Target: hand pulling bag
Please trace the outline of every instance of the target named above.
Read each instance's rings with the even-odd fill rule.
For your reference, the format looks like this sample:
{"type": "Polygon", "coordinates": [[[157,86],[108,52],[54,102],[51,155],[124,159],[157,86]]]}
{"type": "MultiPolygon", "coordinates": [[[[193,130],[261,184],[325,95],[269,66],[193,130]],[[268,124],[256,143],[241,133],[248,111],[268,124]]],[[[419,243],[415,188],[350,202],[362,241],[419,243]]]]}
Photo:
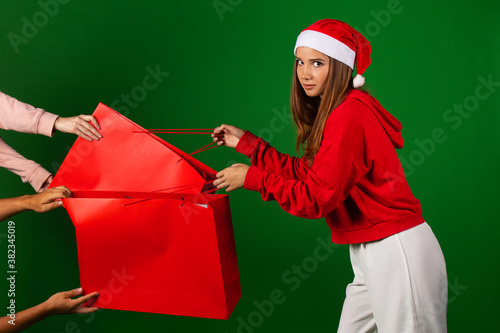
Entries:
{"type": "Polygon", "coordinates": [[[202,193],[215,188],[209,182],[215,178],[215,171],[152,134],[135,134],[134,131],[144,129],[101,103],[94,113],[101,126],[102,140],[90,142],[78,138],[63,162],[50,187],[65,185],[73,191],[73,198],[62,200],[75,227],[81,284],[85,294],[97,291],[101,294],[93,306],[102,308],[223,319],[228,319],[241,295],[238,269],[228,195],[202,193]]]}

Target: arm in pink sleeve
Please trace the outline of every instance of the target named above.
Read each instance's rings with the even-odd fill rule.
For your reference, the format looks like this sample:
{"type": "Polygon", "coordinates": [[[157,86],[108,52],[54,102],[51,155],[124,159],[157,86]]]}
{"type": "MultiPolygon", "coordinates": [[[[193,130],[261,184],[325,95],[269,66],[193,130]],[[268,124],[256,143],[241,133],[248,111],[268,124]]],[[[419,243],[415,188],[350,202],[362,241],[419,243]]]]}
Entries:
{"type": "Polygon", "coordinates": [[[47,112],[42,109],[36,108],[28,104],[23,103],[12,97],[0,92],[0,128],[14,131],[27,133],[40,134],[52,137],[54,132],[54,125],[58,116],[54,114],[47,112]]]}
{"type": "Polygon", "coordinates": [[[20,176],[23,182],[28,182],[38,192],[44,183],[51,174],[37,163],[25,158],[8,145],[5,142],[1,137],[0,139],[0,167],[3,167],[20,176]]]}
{"type": "Polygon", "coordinates": [[[235,150],[251,158],[251,164],[257,168],[279,174],[285,178],[300,180],[304,180],[305,179],[310,168],[306,159],[295,157],[285,154],[279,152],[267,142],[248,131],[247,130],[240,140],[235,150]]]}

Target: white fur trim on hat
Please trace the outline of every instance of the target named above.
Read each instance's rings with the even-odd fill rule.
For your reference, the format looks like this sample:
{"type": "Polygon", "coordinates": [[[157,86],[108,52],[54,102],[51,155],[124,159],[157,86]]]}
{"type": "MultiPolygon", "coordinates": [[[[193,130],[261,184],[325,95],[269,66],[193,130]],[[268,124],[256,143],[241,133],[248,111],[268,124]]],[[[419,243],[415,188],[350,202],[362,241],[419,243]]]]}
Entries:
{"type": "Polygon", "coordinates": [[[295,55],[298,47],[305,46],[316,50],[347,65],[354,70],[355,52],[343,43],[334,38],[323,33],[312,30],[304,30],[298,36],[294,50],[295,55]]]}
{"type": "Polygon", "coordinates": [[[353,84],[354,88],[358,88],[362,86],[365,82],[365,78],[362,75],[358,74],[354,77],[353,84]]]}

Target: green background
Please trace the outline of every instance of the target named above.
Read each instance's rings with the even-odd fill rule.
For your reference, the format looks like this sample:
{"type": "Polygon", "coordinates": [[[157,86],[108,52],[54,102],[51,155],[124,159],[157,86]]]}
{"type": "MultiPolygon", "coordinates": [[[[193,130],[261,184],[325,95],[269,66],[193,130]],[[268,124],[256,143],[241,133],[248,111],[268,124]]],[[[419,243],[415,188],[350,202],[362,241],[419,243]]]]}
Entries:
{"type": "MultiPolygon", "coordinates": [[[[4,0],[0,2],[0,90],[20,100],[62,116],[92,113],[99,102],[115,106],[144,128],[204,128],[229,123],[261,135],[282,152],[294,154],[295,132],[288,113],[294,42],[299,32],[318,19],[329,17],[342,20],[359,29],[372,42],[372,64],[365,73],[368,90],[403,123],[405,147],[398,152],[415,196],[421,201],[425,217],[439,239],[446,258],[450,286],[448,318],[449,332],[495,332],[499,293],[496,283],[500,269],[497,244],[499,232],[497,213],[500,160],[498,151],[500,90],[499,83],[488,90],[479,78],[500,82],[498,1],[261,1],[220,0],[226,7],[218,11],[213,1],[67,1],[59,6],[58,12],[43,23],[42,5],[36,1],[4,0]],[[171,74],[127,111],[120,98],[141,86],[149,66],[171,74]],[[34,17],[40,28],[15,51],[8,33],[21,35],[26,20],[33,23],[34,17]],[[431,133],[439,127],[447,139],[430,145],[431,133]],[[464,103],[471,112],[462,116],[446,111],[464,103]],[[488,96],[478,100],[476,91],[488,96]]],[[[283,212],[275,202],[262,202],[258,193],[240,190],[230,194],[231,205],[242,287],[242,298],[228,321],[109,310],[102,310],[93,315],[54,316],[32,327],[29,332],[237,332],[241,321],[255,320],[256,302],[268,300],[272,290],[281,289],[287,299],[258,325],[239,332],[336,332],[347,283],[353,278],[346,245],[340,246],[292,291],[282,274],[311,257],[321,238],[328,239],[329,230],[324,220],[304,220],[283,212]]],[[[17,241],[17,308],[23,309],[42,302],[55,292],[77,288],[79,281],[74,228],[63,208],[42,215],[28,212],[15,216],[17,241]]],[[[76,137],[58,132],[53,138],[3,131],[0,135],[18,151],[54,173],[76,137]]],[[[198,160],[219,171],[235,162],[249,163],[247,158],[223,146],[197,155],[198,160]]],[[[32,193],[32,188],[3,168],[0,172],[0,198],[32,193]]],[[[7,305],[6,264],[7,260],[6,222],[0,223],[0,311],[3,316],[7,305]]],[[[192,151],[210,142],[210,137],[163,136],[184,151],[192,151]]]]}

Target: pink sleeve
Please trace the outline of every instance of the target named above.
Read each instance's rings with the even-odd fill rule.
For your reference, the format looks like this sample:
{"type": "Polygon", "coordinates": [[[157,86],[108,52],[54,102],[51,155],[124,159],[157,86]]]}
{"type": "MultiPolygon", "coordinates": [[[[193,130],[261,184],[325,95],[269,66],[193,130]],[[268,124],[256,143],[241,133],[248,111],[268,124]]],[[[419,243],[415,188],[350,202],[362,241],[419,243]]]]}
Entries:
{"type": "Polygon", "coordinates": [[[301,180],[305,179],[310,168],[307,159],[295,157],[285,154],[279,152],[267,142],[248,131],[247,130],[240,140],[235,150],[251,158],[251,164],[261,169],[279,174],[286,178],[301,180]]]}
{"type": "Polygon", "coordinates": [[[19,132],[38,134],[45,135],[51,137],[53,136],[55,122],[58,116],[27,104],[21,102],[12,97],[0,92],[0,128],[8,130],[13,130],[19,132]]]}
{"type": "Polygon", "coordinates": [[[8,145],[5,142],[1,137],[0,139],[0,167],[3,167],[20,176],[23,182],[27,182],[38,192],[44,183],[51,174],[37,163],[25,158],[8,145]]]}
{"type": "Polygon", "coordinates": [[[363,162],[364,130],[361,122],[353,117],[346,122],[340,117],[334,117],[333,121],[327,122],[324,137],[311,169],[304,180],[299,180],[286,178],[279,170],[275,172],[267,171],[252,165],[248,171],[244,183],[244,188],[259,192],[265,201],[276,200],[282,209],[295,216],[312,219],[324,217],[341,205],[362,176],[367,172],[363,162]],[[349,149],[345,147],[356,147],[359,149],[349,149]]]}

